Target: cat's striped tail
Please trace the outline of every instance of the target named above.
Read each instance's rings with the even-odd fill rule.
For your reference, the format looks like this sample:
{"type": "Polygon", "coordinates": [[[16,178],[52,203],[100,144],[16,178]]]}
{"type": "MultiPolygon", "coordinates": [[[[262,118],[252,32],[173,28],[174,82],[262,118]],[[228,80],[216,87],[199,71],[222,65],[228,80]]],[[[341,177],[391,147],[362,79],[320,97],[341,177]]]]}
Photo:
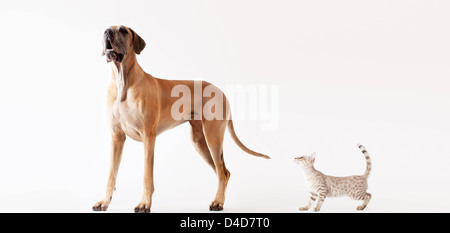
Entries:
{"type": "Polygon", "coordinates": [[[359,144],[357,145],[360,150],[361,150],[364,155],[366,159],[366,170],[364,174],[365,177],[368,177],[371,171],[372,165],[371,166],[371,161],[368,153],[366,149],[363,145],[359,144]]]}

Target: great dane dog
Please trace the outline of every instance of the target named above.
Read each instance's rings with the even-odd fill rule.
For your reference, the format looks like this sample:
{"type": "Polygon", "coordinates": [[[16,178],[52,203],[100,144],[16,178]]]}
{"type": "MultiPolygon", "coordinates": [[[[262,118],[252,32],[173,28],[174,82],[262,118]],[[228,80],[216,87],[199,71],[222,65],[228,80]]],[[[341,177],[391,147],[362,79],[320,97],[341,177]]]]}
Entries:
{"type": "Polygon", "coordinates": [[[253,151],[244,146],[235,134],[228,101],[220,89],[205,81],[183,80],[167,80],[156,78],[145,72],[138,63],[136,54],[140,54],[146,45],[145,41],[133,30],[124,26],[111,26],[104,32],[103,43],[103,53],[106,57],[107,62],[111,62],[112,76],[107,95],[107,108],[112,138],[109,176],[107,183],[106,194],[103,199],[96,203],[92,209],[96,211],[106,211],[111,201],[113,192],[115,188],[119,165],[126,136],[143,143],[145,148],[144,189],[141,202],[134,208],[135,212],[150,212],[154,190],[153,173],[155,140],[156,136],[165,131],[188,121],[191,126],[191,134],[193,143],[197,151],[214,170],[218,178],[218,189],[216,195],[209,208],[213,211],[223,210],[225,198],[225,192],[230,175],[224,163],[223,154],[223,143],[224,133],[227,127],[233,139],[241,149],[252,155],[269,159],[268,156],[253,151]],[[179,117],[173,117],[173,105],[181,98],[173,97],[172,91],[178,87],[187,88],[191,95],[189,99],[190,105],[177,109],[176,113],[182,115],[179,117]],[[204,114],[206,105],[216,114],[212,119],[204,114]],[[195,96],[195,92],[205,92],[208,88],[208,94],[200,93],[200,98],[195,96]]]}

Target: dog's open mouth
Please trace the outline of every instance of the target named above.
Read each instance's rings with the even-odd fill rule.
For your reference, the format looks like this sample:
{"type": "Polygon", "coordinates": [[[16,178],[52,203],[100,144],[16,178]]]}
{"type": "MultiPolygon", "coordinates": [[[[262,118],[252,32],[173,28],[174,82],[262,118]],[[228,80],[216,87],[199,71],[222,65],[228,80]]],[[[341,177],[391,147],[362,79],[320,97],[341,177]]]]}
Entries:
{"type": "Polygon", "coordinates": [[[109,39],[106,39],[105,44],[105,53],[107,62],[109,62],[113,61],[119,63],[123,60],[124,55],[120,53],[117,53],[113,48],[111,43],[109,39]]]}

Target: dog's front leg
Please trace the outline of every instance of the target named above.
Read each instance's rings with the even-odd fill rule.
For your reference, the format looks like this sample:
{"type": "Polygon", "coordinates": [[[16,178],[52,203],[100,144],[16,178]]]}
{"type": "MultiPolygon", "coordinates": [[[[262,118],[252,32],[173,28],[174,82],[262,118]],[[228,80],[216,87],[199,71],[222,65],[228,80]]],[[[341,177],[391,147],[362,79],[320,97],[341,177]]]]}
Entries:
{"type": "Polygon", "coordinates": [[[152,201],[152,197],[154,190],[153,168],[154,166],[154,151],[156,134],[154,132],[150,132],[143,135],[144,151],[144,187],[143,196],[141,201],[134,210],[138,213],[143,213],[150,212],[152,201]]]}
{"type": "Polygon", "coordinates": [[[116,180],[121,159],[124,145],[126,138],[125,134],[121,131],[115,130],[112,134],[111,148],[110,163],[110,167],[107,185],[106,192],[104,198],[93,206],[93,211],[106,211],[110,203],[112,198],[113,192],[115,190],[116,180]]]}

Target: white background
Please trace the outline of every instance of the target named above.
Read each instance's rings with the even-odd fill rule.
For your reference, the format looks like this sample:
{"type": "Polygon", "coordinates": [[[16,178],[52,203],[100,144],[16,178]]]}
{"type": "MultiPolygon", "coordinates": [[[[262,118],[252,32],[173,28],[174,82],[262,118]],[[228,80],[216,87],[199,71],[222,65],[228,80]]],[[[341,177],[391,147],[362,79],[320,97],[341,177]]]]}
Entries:
{"type": "MultiPolygon", "coordinates": [[[[277,85],[280,91],[279,128],[271,131],[261,131],[262,120],[242,120],[234,122],[237,134],[248,147],[271,156],[271,160],[256,158],[241,151],[229,136],[225,136],[224,151],[225,160],[231,175],[226,197],[225,212],[295,212],[309,200],[301,171],[292,161],[295,156],[317,151],[316,168],[329,175],[341,176],[363,174],[366,162],[355,144],[364,144],[372,157],[373,169],[369,181],[369,190],[374,196],[365,212],[449,212],[450,150],[450,30],[450,2],[444,1],[234,1],[1,1],[0,6],[0,147],[0,212],[90,212],[92,205],[103,197],[109,168],[109,133],[105,115],[105,96],[110,77],[110,65],[100,56],[102,33],[108,26],[122,24],[133,28],[148,44],[137,60],[144,70],[159,78],[174,79],[203,79],[222,87],[229,85],[277,85]]],[[[213,172],[195,151],[189,139],[189,124],[184,124],[157,137],[155,161],[155,188],[152,212],[207,212],[216,190],[217,180],[213,172]]],[[[142,195],[143,144],[127,139],[110,212],[132,212],[142,195]]],[[[322,212],[353,212],[360,203],[344,198],[326,199],[322,212]]]]}

